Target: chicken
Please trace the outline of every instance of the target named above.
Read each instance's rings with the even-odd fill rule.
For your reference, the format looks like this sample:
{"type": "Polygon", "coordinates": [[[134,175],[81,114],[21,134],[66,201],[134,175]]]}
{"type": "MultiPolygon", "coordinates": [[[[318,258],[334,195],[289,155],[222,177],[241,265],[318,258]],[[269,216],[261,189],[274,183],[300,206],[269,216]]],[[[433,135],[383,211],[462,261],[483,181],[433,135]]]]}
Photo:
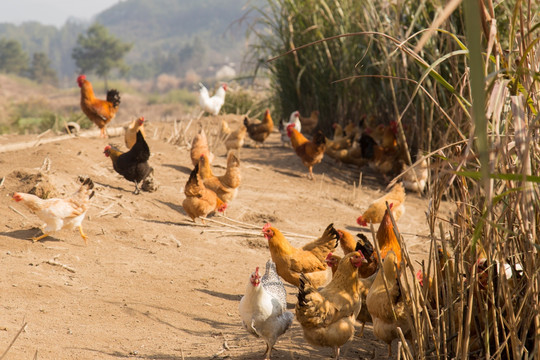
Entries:
{"type": "Polygon", "coordinates": [[[220,212],[224,212],[228,204],[222,202],[212,190],[206,188],[202,180],[199,175],[199,164],[197,164],[190,174],[190,176],[185,186],[184,191],[186,197],[183,202],[182,205],[188,216],[195,222],[195,219],[200,217],[203,224],[205,223],[204,218],[209,214],[216,211],[220,212]]]}
{"type": "Polygon", "coordinates": [[[128,149],[132,148],[136,141],[136,135],[139,130],[146,139],[146,135],[144,129],[144,121],[145,121],[144,117],[140,117],[138,118],[133,120],[126,129],[125,132],[125,144],[128,149]]]}
{"type": "Polygon", "coordinates": [[[397,221],[405,211],[404,203],[405,199],[405,191],[402,184],[399,183],[394,186],[390,192],[372,202],[363,214],[357,218],[357,223],[362,226],[367,226],[368,223],[372,223],[376,224],[381,222],[386,210],[386,202],[388,202],[391,208],[394,219],[397,221]]]}
{"type": "Polygon", "coordinates": [[[267,347],[265,354],[265,359],[270,359],[272,349],[278,337],[285,333],[292,323],[294,316],[292,312],[286,310],[286,292],[283,284],[276,272],[275,264],[270,260],[267,261],[265,274],[261,279],[258,266],[253,274],[252,272],[246,288],[245,295],[240,299],[239,310],[244,328],[253,335],[262,337],[266,343],[267,347]]]}
{"type": "MultiPolygon", "coordinates": [[[[359,276],[358,282],[359,280],[360,297],[362,305],[359,313],[356,320],[362,323],[362,326],[360,332],[360,336],[363,336],[364,326],[365,328],[365,323],[372,323],[372,318],[367,309],[366,300],[367,295],[372,284],[376,276],[376,272],[373,272],[369,277],[363,278],[360,269],[365,266],[364,264],[360,265],[358,272],[359,276]]],[[[340,256],[330,253],[327,257],[326,261],[328,266],[332,269],[332,274],[334,275],[342,258],[340,256]]]]}
{"type": "Polygon", "coordinates": [[[330,283],[320,290],[302,273],[299,279],[300,283],[296,308],[296,317],[303,329],[304,338],[312,345],[334,348],[334,358],[339,360],[340,347],[353,337],[355,320],[361,310],[361,303],[358,276],[358,268],[364,260],[362,254],[358,252],[353,252],[348,254],[340,261],[337,269],[330,283]]]}
{"type": "Polygon", "coordinates": [[[190,155],[194,167],[199,161],[201,155],[205,155],[208,159],[210,164],[214,161],[214,154],[210,152],[207,138],[206,133],[202,127],[199,132],[193,139],[191,144],[190,155]]]}
{"type": "Polygon", "coordinates": [[[351,138],[345,135],[342,127],[340,124],[334,123],[333,125],[334,131],[334,135],[332,140],[326,139],[327,144],[327,148],[336,151],[347,149],[351,146],[351,138]]]}
{"type": "Polygon", "coordinates": [[[234,131],[230,132],[228,136],[225,139],[224,143],[226,148],[228,152],[234,150],[238,151],[243,146],[245,137],[247,132],[247,129],[242,123],[239,128],[234,131]]]}
{"type": "Polygon", "coordinates": [[[247,129],[249,137],[257,143],[263,144],[264,142],[273,130],[273,126],[274,126],[272,118],[268,109],[265,112],[264,118],[262,122],[256,121],[251,122],[246,116],[244,119],[244,125],[247,129]]]}
{"type": "Polygon", "coordinates": [[[423,158],[423,160],[416,166],[409,170],[409,166],[403,165],[403,171],[408,170],[403,176],[402,181],[405,189],[421,193],[424,191],[428,178],[428,169],[427,158],[423,158]]]}
{"type": "Polygon", "coordinates": [[[87,235],[83,232],[82,225],[83,220],[89,207],[89,200],[93,197],[94,193],[93,189],[94,185],[90,178],[85,178],[78,191],[70,197],[63,199],[58,198],[42,199],[32,194],[14,192],[13,201],[20,202],[37,215],[45,224],[41,227],[43,234],[40,236],[31,239],[35,242],[47,237],[50,233],[58,231],[64,228],[69,229],[78,228],[80,234],[87,245],[87,235]]]}
{"type": "Polygon", "coordinates": [[[106,130],[106,125],[114,119],[118,110],[120,103],[120,97],[119,92],[115,89],[108,90],[106,96],[106,100],[101,100],[96,98],[93,89],[92,84],[87,80],[85,75],[81,75],[77,78],[77,82],[81,90],[81,108],[84,114],[93,122],[97,125],[101,132],[101,137],[105,138],[107,137],[106,130]]]}
{"type": "Polygon", "coordinates": [[[139,130],[136,135],[136,142],[130,150],[126,152],[123,152],[109,145],[105,147],[104,152],[105,156],[111,158],[114,170],[121,175],[127,180],[135,183],[135,189],[134,194],[139,194],[139,183],[143,182],[153,171],[153,168],[148,164],[148,160],[150,157],[150,149],[141,132],[139,130]]]}
{"type": "Polygon", "coordinates": [[[217,177],[213,174],[208,161],[205,155],[201,155],[199,163],[199,175],[203,181],[205,187],[215,192],[218,197],[225,203],[230,203],[236,196],[241,182],[240,163],[234,152],[230,152],[227,159],[227,168],[225,173],[223,176],[217,177]]]}
{"type": "Polygon", "coordinates": [[[391,355],[391,344],[394,339],[399,337],[396,327],[400,327],[403,333],[407,337],[410,333],[412,328],[410,303],[403,295],[399,281],[399,276],[397,268],[397,258],[394,252],[390,251],[383,260],[382,271],[379,271],[368,293],[366,300],[368,310],[372,317],[374,335],[388,344],[389,354],[389,358],[391,355]],[[388,294],[385,286],[383,276],[388,286],[388,294]]]}
{"type": "Polygon", "coordinates": [[[291,144],[296,153],[300,158],[303,164],[307,167],[309,172],[308,179],[314,180],[312,167],[321,162],[323,158],[326,147],[326,139],[323,133],[319,130],[314,136],[312,141],[307,140],[303,135],[294,128],[294,125],[290,124],[287,128],[288,134],[291,139],[291,144]]]}
{"type": "Polygon", "coordinates": [[[211,98],[207,89],[202,83],[199,83],[200,88],[199,93],[199,103],[203,111],[204,111],[213,115],[218,115],[224,103],[227,89],[227,84],[222,84],[211,98]]]}
{"type": "Polygon", "coordinates": [[[403,162],[402,154],[397,147],[392,147],[386,148],[378,144],[376,140],[365,132],[364,131],[359,140],[360,148],[362,157],[367,161],[370,167],[375,169],[385,176],[390,175],[397,175],[402,169],[404,161],[403,162]]]}
{"type": "Polygon", "coordinates": [[[304,273],[306,277],[310,279],[311,284],[317,287],[322,286],[328,282],[330,275],[328,272],[325,260],[328,253],[332,251],[338,244],[338,234],[332,224],[328,225],[321,237],[305,245],[299,249],[292,246],[278,229],[268,223],[263,226],[263,232],[264,236],[268,242],[272,259],[276,264],[278,274],[287,282],[298,287],[300,283],[299,281],[300,273],[304,273]]]}
{"type": "Polygon", "coordinates": [[[360,167],[368,163],[361,155],[361,150],[356,142],[350,147],[338,150],[336,150],[331,146],[334,144],[331,140],[327,140],[327,147],[325,153],[329,156],[333,158],[339,163],[352,164],[356,165],[360,167]]]}
{"type": "Polygon", "coordinates": [[[303,132],[307,134],[311,134],[317,127],[319,122],[319,111],[317,110],[313,110],[310,115],[310,117],[304,117],[300,115],[299,114],[299,119],[302,126],[303,132]]]}
{"type": "Polygon", "coordinates": [[[280,124],[280,125],[279,129],[281,134],[281,139],[283,147],[284,146],[290,143],[290,139],[289,138],[287,129],[288,125],[293,124],[295,129],[300,132],[302,128],[302,126],[300,122],[299,117],[300,116],[298,111],[294,111],[290,116],[289,120],[287,123],[284,119],[280,124]]]}

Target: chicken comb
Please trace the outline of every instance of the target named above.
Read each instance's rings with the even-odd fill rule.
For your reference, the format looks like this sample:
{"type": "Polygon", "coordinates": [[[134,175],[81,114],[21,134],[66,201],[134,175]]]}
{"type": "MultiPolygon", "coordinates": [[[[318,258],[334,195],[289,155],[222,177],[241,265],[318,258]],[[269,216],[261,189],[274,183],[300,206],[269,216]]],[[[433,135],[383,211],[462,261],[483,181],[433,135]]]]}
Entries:
{"type": "Polygon", "coordinates": [[[326,258],[326,261],[330,260],[332,258],[333,254],[332,252],[329,252],[326,258]]]}
{"type": "Polygon", "coordinates": [[[263,227],[263,231],[264,231],[270,228],[271,226],[271,224],[270,223],[266,223],[263,227]]]}
{"type": "Polygon", "coordinates": [[[255,272],[256,276],[259,277],[259,268],[257,265],[255,272]]]}
{"type": "Polygon", "coordinates": [[[80,74],[82,75],[78,76],[77,81],[78,82],[83,81],[81,80],[86,80],[86,76],[84,74],[80,74]]]}

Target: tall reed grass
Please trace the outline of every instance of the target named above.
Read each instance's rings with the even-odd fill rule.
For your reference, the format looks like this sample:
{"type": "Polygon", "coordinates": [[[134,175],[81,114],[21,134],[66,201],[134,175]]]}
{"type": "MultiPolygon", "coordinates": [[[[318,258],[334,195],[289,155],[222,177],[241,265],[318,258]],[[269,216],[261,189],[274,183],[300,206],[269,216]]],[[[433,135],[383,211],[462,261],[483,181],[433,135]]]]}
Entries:
{"type": "MultiPolygon", "coordinates": [[[[540,3],[531,1],[460,1],[379,1],[269,0],[267,9],[259,9],[261,17],[256,25],[266,25],[270,30],[255,26],[259,40],[257,56],[273,57],[297,49],[268,63],[276,97],[285,113],[298,106],[301,110],[318,107],[327,128],[331,122],[353,120],[363,112],[380,120],[398,119],[407,131],[400,141],[409,145],[416,139],[431,159],[432,178],[426,219],[431,231],[429,260],[421,266],[425,279],[423,288],[414,280],[418,265],[408,262],[402,281],[412,304],[410,353],[402,346],[400,357],[411,359],[540,359],[540,188],[540,3]],[[451,219],[443,219],[438,210],[442,201],[455,203],[455,211],[451,219]]],[[[407,245],[402,241],[405,254],[407,245]]]]}

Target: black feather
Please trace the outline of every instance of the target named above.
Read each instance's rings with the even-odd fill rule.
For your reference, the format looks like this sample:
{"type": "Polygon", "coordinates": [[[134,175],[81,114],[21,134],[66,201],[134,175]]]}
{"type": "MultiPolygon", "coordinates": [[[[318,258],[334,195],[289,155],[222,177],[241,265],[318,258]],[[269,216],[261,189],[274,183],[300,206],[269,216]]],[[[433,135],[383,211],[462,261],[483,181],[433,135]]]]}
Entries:
{"type": "Polygon", "coordinates": [[[359,239],[356,244],[355,251],[361,251],[364,256],[366,259],[370,259],[374,251],[374,247],[368,239],[364,234],[359,233],[357,236],[359,239]]]}
{"type": "Polygon", "coordinates": [[[107,92],[106,96],[106,100],[111,103],[112,103],[114,108],[117,108],[119,105],[121,101],[120,95],[118,91],[115,89],[111,89],[107,92]]]}
{"type": "Polygon", "coordinates": [[[305,306],[307,305],[306,298],[307,293],[305,289],[306,282],[310,281],[305,277],[304,273],[301,273],[299,279],[299,291],[297,296],[298,304],[301,306],[305,306]]]}
{"type": "Polygon", "coordinates": [[[363,133],[359,141],[362,157],[366,159],[371,160],[375,157],[375,153],[374,149],[376,145],[379,145],[377,143],[370,135],[363,133]]]}
{"type": "Polygon", "coordinates": [[[315,134],[313,138],[313,142],[317,145],[325,144],[326,142],[326,138],[322,132],[323,131],[318,130],[316,134],[315,134]]]}

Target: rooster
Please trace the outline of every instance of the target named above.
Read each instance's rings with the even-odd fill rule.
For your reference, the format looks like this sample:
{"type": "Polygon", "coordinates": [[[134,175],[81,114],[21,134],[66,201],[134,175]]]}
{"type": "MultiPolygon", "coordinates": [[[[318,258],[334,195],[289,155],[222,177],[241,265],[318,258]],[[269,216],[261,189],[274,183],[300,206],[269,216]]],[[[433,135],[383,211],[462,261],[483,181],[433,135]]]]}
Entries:
{"type": "Polygon", "coordinates": [[[132,148],[136,141],[136,135],[139,130],[146,139],[146,135],[144,129],[144,123],[145,119],[142,116],[138,118],[133,120],[128,126],[125,131],[125,137],[124,135],[125,144],[128,149],[132,148]]]}
{"type": "Polygon", "coordinates": [[[249,332],[264,339],[266,343],[267,347],[265,354],[265,360],[270,359],[272,348],[276,342],[278,337],[285,333],[292,323],[294,316],[292,312],[286,310],[286,292],[283,283],[277,274],[275,264],[269,259],[266,264],[266,272],[261,279],[258,266],[251,275],[247,285],[245,295],[240,299],[239,309],[244,328],[249,332]]]}
{"type": "Polygon", "coordinates": [[[105,138],[107,137],[106,130],[106,125],[114,119],[118,110],[120,103],[120,97],[119,92],[115,89],[109,89],[106,95],[106,100],[101,100],[96,98],[93,89],[92,84],[87,80],[85,75],[81,75],[77,78],[77,82],[81,90],[81,101],[80,105],[83,112],[86,116],[100,128],[101,133],[101,137],[105,138]]]}
{"type": "Polygon", "coordinates": [[[90,200],[94,194],[93,188],[94,184],[90,178],[86,178],[77,192],[70,197],[65,199],[56,198],[46,199],[42,199],[32,194],[14,192],[13,200],[17,202],[21,202],[38,216],[45,223],[42,227],[42,236],[32,238],[33,242],[38,241],[63,228],[71,229],[78,228],[80,234],[87,245],[87,235],[83,232],[82,223],[88,209],[90,200]]]}
{"type": "Polygon", "coordinates": [[[199,83],[200,88],[199,93],[199,103],[203,111],[207,112],[213,115],[219,115],[220,110],[224,103],[227,89],[227,84],[223,84],[219,87],[214,96],[210,97],[207,88],[201,83],[199,83]]]}
{"type": "Polygon", "coordinates": [[[104,152],[105,156],[111,158],[114,170],[121,175],[127,180],[135,183],[135,189],[134,194],[139,194],[139,184],[143,181],[153,172],[153,168],[147,163],[150,156],[150,150],[140,130],[136,135],[136,142],[130,150],[125,153],[109,145],[105,147],[104,152]]]}
{"type": "Polygon", "coordinates": [[[337,269],[330,283],[319,291],[303,273],[299,278],[300,283],[296,308],[296,317],[302,327],[305,339],[312,345],[334,348],[334,358],[339,360],[340,347],[353,337],[355,320],[361,310],[361,303],[358,276],[358,269],[365,260],[360,252],[353,252],[348,254],[340,261],[337,269]]]}
{"type": "Polygon", "coordinates": [[[313,180],[314,178],[312,169],[314,165],[319,163],[322,161],[326,147],[326,139],[323,133],[319,130],[314,136],[312,141],[310,141],[294,128],[294,124],[290,124],[287,128],[288,135],[291,140],[291,144],[296,153],[300,158],[303,164],[307,167],[309,172],[308,179],[313,180]]]}
{"type": "Polygon", "coordinates": [[[246,116],[244,119],[244,125],[247,129],[247,134],[248,132],[249,137],[257,143],[263,144],[264,142],[273,131],[273,121],[268,108],[265,112],[264,118],[262,122],[258,121],[250,121],[246,116]]]}
{"type": "Polygon", "coordinates": [[[276,264],[278,274],[286,281],[292,285],[299,286],[299,279],[300,273],[304,273],[310,280],[314,286],[322,286],[328,282],[329,277],[325,260],[328,253],[332,251],[338,244],[338,234],[331,223],[326,229],[320,238],[305,245],[299,249],[292,246],[278,229],[268,223],[263,226],[263,233],[268,242],[272,259],[276,264]]]}

